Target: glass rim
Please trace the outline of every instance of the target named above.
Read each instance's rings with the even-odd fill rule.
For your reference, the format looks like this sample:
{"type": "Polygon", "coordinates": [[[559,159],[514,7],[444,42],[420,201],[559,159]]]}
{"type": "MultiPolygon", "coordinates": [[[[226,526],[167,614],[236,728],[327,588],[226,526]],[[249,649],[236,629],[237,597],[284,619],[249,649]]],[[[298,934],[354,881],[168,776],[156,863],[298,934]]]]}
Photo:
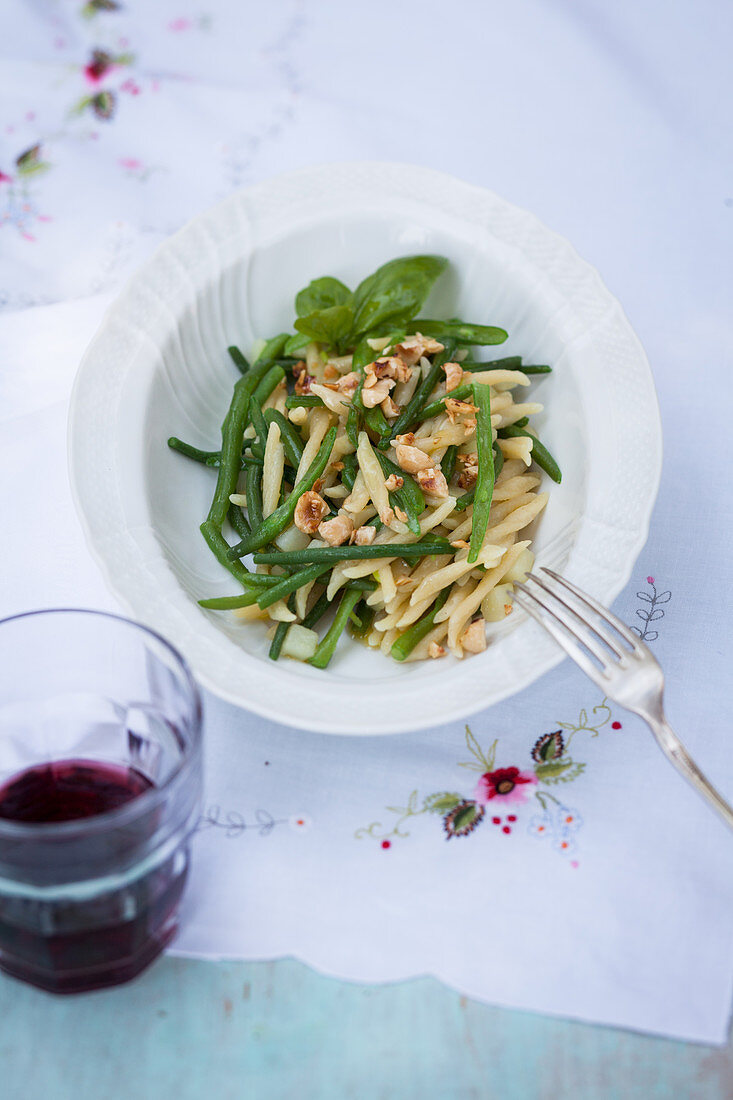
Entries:
{"type": "Polygon", "coordinates": [[[201,748],[203,711],[200,691],[187,662],[174,645],[154,629],[124,615],[90,608],[70,607],[42,608],[18,613],[0,618],[0,627],[19,620],[52,615],[71,615],[94,616],[118,622],[154,639],[164,647],[173,658],[191,696],[192,708],[191,746],[160,786],[153,786],[121,806],[89,817],[55,823],[21,822],[0,818],[0,839],[43,839],[60,837],[71,838],[77,835],[99,832],[130,823],[163,801],[173,787],[178,785],[192,769],[197,749],[201,748]]]}

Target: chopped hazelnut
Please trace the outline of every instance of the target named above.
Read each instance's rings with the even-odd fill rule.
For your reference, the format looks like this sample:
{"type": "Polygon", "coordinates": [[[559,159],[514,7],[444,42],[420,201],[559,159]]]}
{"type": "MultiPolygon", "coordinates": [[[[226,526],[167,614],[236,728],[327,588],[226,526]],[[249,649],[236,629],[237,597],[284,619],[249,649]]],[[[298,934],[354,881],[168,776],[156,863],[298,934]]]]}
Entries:
{"type": "Polygon", "coordinates": [[[362,402],[366,408],[371,408],[376,407],[388,396],[390,391],[395,384],[394,379],[385,378],[378,381],[373,385],[367,388],[366,380],[362,392],[362,402]]]}
{"type": "Polygon", "coordinates": [[[385,487],[388,491],[394,491],[400,489],[404,484],[404,479],[395,473],[391,473],[384,483],[385,487]]]}
{"type": "Polygon", "coordinates": [[[357,388],[359,381],[359,375],[353,371],[341,377],[337,384],[338,390],[346,396],[351,397],[357,388]]]}
{"type": "MultiPolygon", "coordinates": [[[[455,423],[456,418],[461,415],[464,416],[477,411],[477,407],[471,403],[453,398],[446,397],[444,403],[451,423],[455,423]]],[[[475,428],[475,419],[473,422],[475,428]]]]}
{"type": "Polygon", "coordinates": [[[395,418],[399,414],[400,410],[399,406],[392,400],[391,396],[388,395],[381,403],[381,408],[386,418],[391,419],[395,418]]]}
{"type": "Polygon", "coordinates": [[[406,512],[399,507],[395,507],[395,515],[401,522],[406,523],[408,518],[406,512]]]}
{"type": "Polygon", "coordinates": [[[318,531],[319,525],[329,510],[327,502],[315,491],[306,491],[299,499],[295,508],[294,521],[296,527],[305,533],[313,535],[318,531]]]}
{"type": "Polygon", "coordinates": [[[432,461],[426,453],[417,447],[411,445],[400,443],[396,443],[395,450],[398,465],[405,471],[409,473],[413,473],[431,467],[432,461]]]}
{"type": "Polygon", "coordinates": [[[435,496],[446,498],[449,496],[447,481],[442,471],[439,467],[428,467],[430,468],[418,470],[416,474],[418,482],[423,490],[435,496]]]}
{"type": "Polygon", "coordinates": [[[376,527],[369,525],[364,525],[353,532],[350,538],[350,542],[359,545],[368,545],[373,542],[376,534],[376,527]]]}
{"type": "Polygon", "coordinates": [[[392,350],[398,356],[409,366],[416,364],[423,355],[431,355],[443,350],[445,346],[432,338],[423,336],[420,332],[406,338],[401,343],[394,346],[392,350]]]}
{"type": "Polygon", "coordinates": [[[337,380],[340,376],[339,371],[330,362],[325,365],[323,374],[324,378],[329,381],[337,380]]]}
{"type": "Polygon", "coordinates": [[[446,392],[450,392],[457,388],[460,384],[463,376],[463,368],[457,362],[449,362],[442,365],[446,376],[446,392]]]}
{"type": "Polygon", "coordinates": [[[466,540],[462,539],[458,539],[451,542],[451,546],[457,549],[467,549],[470,544],[466,540]]]}
{"type": "Polygon", "coordinates": [[[297,375],[294,389],[296,395],[301,396],[306,395],[310,393],[310,385],[314,380],[314,376],[308,375],[304,365],[297,375]]]}
{"type": "Polygon", "coordinates": [[[345,542],[351,535],[354,529],[353,519],[346,515],[341,514],[331,519],[321,522],[317,529],[319,534],[330,546],[338,546],[345,542]]]}
{"type": "Polygon", "coordinates": [[[408,446],[412,446],[415,442],[415,436],[413,432],[409,432],[404,434],[395,436],[395,443],[404,445],[408,446]]]}
{"type": "Polygon", "coordinates": [[[436,659],[444,656],[446,651],[444,647],[433,640],[428,647],[428,657],[432,659],[436,659]]]}

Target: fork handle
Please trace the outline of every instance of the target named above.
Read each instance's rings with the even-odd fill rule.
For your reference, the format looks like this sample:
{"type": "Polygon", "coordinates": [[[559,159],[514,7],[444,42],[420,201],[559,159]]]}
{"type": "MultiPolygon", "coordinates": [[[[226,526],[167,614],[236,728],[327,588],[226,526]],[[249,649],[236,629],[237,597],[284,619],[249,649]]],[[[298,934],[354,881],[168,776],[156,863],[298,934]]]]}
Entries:
{"type": "Polygon", "coordinates": [[[706,778],[689,755],[684,746],[668,723],[664,715],[659,716],[646,714],[644,716],[663,752],[677,770],[717,812],[729,827],[733,829],[733,809],[706,778]]]}

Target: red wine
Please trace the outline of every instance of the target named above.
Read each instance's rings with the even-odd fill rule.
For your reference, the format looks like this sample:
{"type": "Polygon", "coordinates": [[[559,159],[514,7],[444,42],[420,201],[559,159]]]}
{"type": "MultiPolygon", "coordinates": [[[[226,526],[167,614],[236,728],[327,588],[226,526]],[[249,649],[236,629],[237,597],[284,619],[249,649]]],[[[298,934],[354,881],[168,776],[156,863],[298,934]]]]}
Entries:
{"type": "MultiPolygon", "coordinates": [[[[148,871],[113,889],[72,890],[57,899],[30,894],[27,898],[0,894],[0,967],[8,973],[56,993],[79,992],[117,984],[138,975],[163,949],[177,930],[177,911],[188,873],[188,853],[180,851],[148,871]]],[[[154,786],[143,774],[130,767],[76,758],[32,767],[9,779],[0,789],[0,819],[27,824],[50,824],[90,819],[130,803],[154,786]]],[[[81,869],[103,867],[110,854],[129,853],[132,865],[159,822],[156,806],[111,831],[90,828],[88,834],[74,839],[81,869]]],[[[69,841],[61,832],[55,842],[62,846],[69,841]]]]}
{"type": "Polygon", "coordinates": [[[34,823],[64,822],[86,818],[116,809],[152,788],[153,784],[139,772],[129,767],[80,759],[51,762],[30,768],[10,779],[0,790],[0,818],[21,822],[34,823]]]}

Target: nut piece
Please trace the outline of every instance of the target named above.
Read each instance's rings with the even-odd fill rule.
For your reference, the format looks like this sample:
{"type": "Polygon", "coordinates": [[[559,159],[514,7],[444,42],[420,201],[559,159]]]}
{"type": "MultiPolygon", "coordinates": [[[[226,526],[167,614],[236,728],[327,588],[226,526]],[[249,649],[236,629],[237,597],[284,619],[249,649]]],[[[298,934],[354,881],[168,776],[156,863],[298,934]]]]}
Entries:
{"type": "Polygon", "coordinates": [[[457,388],[461,383],[463,375],[463,368],[457,362],[448,362],[443,365],[443,369],[446,375],[446,392],[450,392],[457,388]]]}
{"type": "Polygon", "coordinates": [[[399,507],[395,507],[394,511],[397,519],[406,524],[408,518],[406,512],[399,507]]]}
{"type": "Polygon", "coordinates": [[[466,540],[462,539],[458,539],[451,542],[451,546],[457,549],[468,549],[470,545],[466,540]]]}
{"type": "Polygon", "coordinates": [[[352,534],[349,541],[358,545],[369,545],[373,542],[376,535],[376,528],[371,525],[363,525],[354,532],[352,534]]]}
{"type": "Polygon", "coordinates": [[[402,443],[397,443],[395,447],[396,456],[398,465],[405,471],[409,473],[414,473],[431,467],[432,461],[428,455],[418,447],[402,443]]]}
{"type": "Polygon", "coordinates": [[[432,659],[436,659],[444,656],[446,652],[445,648],[437,642],[433,641],[428,645],[428,657],[432,659]]]}
{"type": "Polygon", "coordinates": [[[349,539],[354,529],[353,520],[347,515],[340,514],[335,517],[320,524],[317,529],[319,534],[330,546],[339,546],[349,539]]]}
{"type": "MultiPolygon", "coordinates": [[[[452,398],[446,397],[444,401],[445,407],[451,423],[455,423],[456,418],[461,415],[465,416],[471,413],[478,411],[476,406],[469,402],[452,398]]],[[[475,428],[475,419],[473,423],[475,428]]]]}
{"type": "Polygon", "coordinates": [[[475,619],[464,632],[460,640],[463,648],[466,652],[473,653],[478,653],[486,650],[486,641],[485,624],[483,619],[475,619]]]}
{"type": "Polygon", "coordinates": [[[414,445],[415,441],[415,436],[413,432],[409,432],[404,434],[395,436],[395,444],[402,444],[408,446],[414,445]]]}
{"type": "Polygon", "coordinates": [[[339,371],[329,361],[324,368],[323,377],[328,381],[334,381],[340,377],[339,371]]]}
{"type": "Polygon", "coordinates": [[[359,375],[353,371],[341,377],[337,384],[337,390],[348,397],[352,397],[359,383],[359,375]]]}
{"type": "Polygon", "coordinates": [[[305,533],[313,535],[318,531],[319,525],[323,519],[329,512],[329,507],[325,500],[316,491],[306,491],[299,499],[295,508],[294,521],[296,527],[305,533]]]}
{"type": "Polygon", "coordinates": [[[409,366],[416,364],[423,355],[432,355],[443,350],[444,346],[433,338],[424,336],[418,332],[411,336],[405,338],[401,343],[394,346],[392,350],[398,356],[409,366]]]}
{"type": "Polygon", "coordinates": [[[399,406],[392,400],[391,396],[388,395],[381,403],[381,409],[387,419],[394,419],[399,414],[400,410],[399,406]]]}
{"type": "Polygon", "coordinates": [[[400,489],[404,484],[404,479],[395,473],[391,473],[384,483],[385,487],[388,491],[394,491],[400,489]]]}
{"type": "Polygon", "coordinates": [[[296,395],[301,396],[309,394],[311,382],[315,381],[315,377],[308,374],[305,361],[301,360],[292,366],[292,372],[296,379],[294,390],[296,395]]]}
{"type": "Polygon", "coordinates": [[[412,369],[400,358],[395,355],[373,361],[365,366],[365,386],[370,387],[369,377],[380,379],[387,377],[400,382],[407,382],[412,377],[412,369]]]}
{"type": "Polygon", "coordinates": [[[478,453],[472,453],[464,455],[458,455],[458,459],[463,463],[463,469],[458,479],[458,483],[460,487],[467,489],[474,485],[478,477],[478,453]]]}
{"type": "Polygon", "coordinates": [[[394,387],[395,383],[393,379],[385,378],[376,382],[367,389],[367,383],[369,379],[365,380],[364,386],[362,390],[362,402],[365,407],[372,408],[378,405],[388,397],[390,390],[394,387]]]}
{"type": "Polygon", "coordinates": [[[438,467],[432,467],[425,469],[421,469],[417,471],[417,479],[422,489],[426,492],[438,497],[447,498],[449,495],[447,482],[442,470],[438,467]]]}

